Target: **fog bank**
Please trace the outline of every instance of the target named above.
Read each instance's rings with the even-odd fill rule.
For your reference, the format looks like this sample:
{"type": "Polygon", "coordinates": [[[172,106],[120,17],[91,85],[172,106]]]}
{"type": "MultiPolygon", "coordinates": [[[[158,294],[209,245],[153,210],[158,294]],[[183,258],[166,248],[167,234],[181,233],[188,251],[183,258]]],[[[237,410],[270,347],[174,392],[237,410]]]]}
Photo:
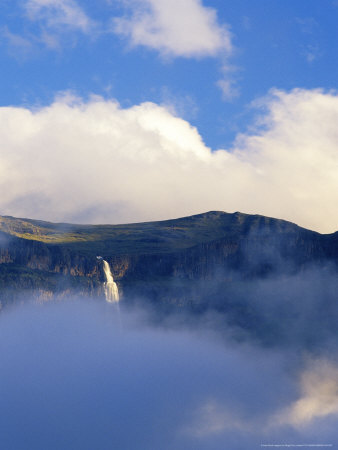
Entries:
{"type": "MultiPolygon", "coordinates": [[[[262,443],[291,441],[316,443],[327,440],[338,443],[338,439],[332,421],[338,410],[336,396],[327,405],[323,399],[313,408],[312,417],[302,416],[299,409],[304,402],[314,401],[314,394],[322,380],[327,384],[336,379],[335,361],[323,364],[308,355],[275,349],[271,351],[247,343],[237,344],[220,338],[217,334],[197,329],[152,328],[140,312],[122,312],[122,328],[111,304],[76,302],[49,304],[41,306],[28,305],[10,308],[0,316],[0,347],[1,361],[0,384],[0,415],[2,447],[8,449],[118,449],[218,449],[222,448],[243,449],[254,448],[262,443]]],[[[332,392],[323,387],[323,393],[332,392]]]]}

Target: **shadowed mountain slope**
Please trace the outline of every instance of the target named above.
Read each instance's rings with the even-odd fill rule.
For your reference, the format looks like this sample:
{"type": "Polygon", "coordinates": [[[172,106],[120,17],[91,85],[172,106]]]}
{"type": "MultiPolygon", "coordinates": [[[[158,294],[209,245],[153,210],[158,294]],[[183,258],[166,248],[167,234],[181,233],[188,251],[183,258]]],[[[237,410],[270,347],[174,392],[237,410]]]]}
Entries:
{"type": "Polygon", "coordinates": [[[147,298],[158,303],[181,304],[203,304],[200,285],[216,278],[228,287],[234,279],[249,280],[265,278],[266,276],[296,273],[314,265],[336,268],[338,259],[338,234],[323,235],[300,227],[290,222],[257,215],[213,211],[205,213],[172,220],[120,225],[82,225],[48,222],[4,216],[0,218],[0,294],[3,303],[15,299],[20,291],[48,298],[55,293],[78,291],[87,295],[101,295],[104,278],[101,262],[95,258],[100,255],[109,262],[114,276],[125,299],[137,296],[147,298]]]}
{"type": "MultiPolygon", "coordinates": [[[[251,233],[260,234],[273,233],[282,235],[300,233],[307,234],[313,238],[322,235],[299,227],[293,223],[258,215],[250,215],[237,212],[232,214],[216,211],[211,212],[170,220],[151,222],[116,225],[81,225],[61,223],[54,223],[36,220],[16,218],[7,216],[0,217],[0,230],[13,236],[25,239],[46,243],[66,246],[89,256],[95,256],[100,248],[108,257],[112,254],[171,252],[191,247],[198,244],[209,242],[224,238],[247,236],[251,233]]],[[[325,235],[331,237],[335,235],[325,235]]]]}

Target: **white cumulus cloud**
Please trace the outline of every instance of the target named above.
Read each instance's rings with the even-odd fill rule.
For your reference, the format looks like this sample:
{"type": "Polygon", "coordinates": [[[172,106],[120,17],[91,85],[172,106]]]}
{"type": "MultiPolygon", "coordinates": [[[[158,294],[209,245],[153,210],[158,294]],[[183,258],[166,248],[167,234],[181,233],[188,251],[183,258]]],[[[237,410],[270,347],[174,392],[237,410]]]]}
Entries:
{"type": "Polygon", "coordinates": [[[0,213],[57,221],[98,222],[120,222],[165,219],[211,210],[238,211],[268,215],[293,221],[303,226],[325,232],[332,232],[338,228],[338,212],[335,206],[338,201],[338,95],[319,91],[296,90],[289,92],[276,91],[264,101],[266,110],[255,132],[238,136],[231,151],[223,149],[213,151],[205,145],[197,129],[162,106],[152,103],[145,103],[124,109],[116,102],[94,97],[87,102],[69,97],[58,98],[49,106],[34,110],[17,107],[0,107],[0,186],[2,194],[0,200],[0,213]]]}
{"type": "Polygon", "coordinates": [[[221,52],[229,54],[232,49],[231,36],[227,26],[218,24],[216,11],[212,8],[205,7],[200,0],[129,0],[123,1],[128,11],[127,16],[113,19],[113,30],[118,34],[127,38],[133,46],[142,45],[159,51],[162,55],[169,56],[196,57],[215,56],[221,52]]]}

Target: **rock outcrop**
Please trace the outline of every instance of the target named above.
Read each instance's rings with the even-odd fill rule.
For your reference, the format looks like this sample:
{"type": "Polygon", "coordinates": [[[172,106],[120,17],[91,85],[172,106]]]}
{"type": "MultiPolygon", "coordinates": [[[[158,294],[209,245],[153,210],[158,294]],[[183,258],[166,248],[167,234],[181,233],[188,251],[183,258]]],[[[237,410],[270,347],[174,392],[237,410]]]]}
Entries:
{"type": "Polygon", "coordinates": [[[79,292],[84,295],[102,295],[103,271],[101,262],[96,259],[96,255],[101,255],[109,262],[114,278],[125,297],[149,297],[152,301],[184,304],[201,301],[201,289],[196,287],[201,282],[210,282],[215,279],[228,283],[239,276],[244,280],[263,278],[275,273],[295,273],[313,265],[336,267],[338,259],[338,234],[324,235],[301,228],[294,224],[281,220],[238,213],[211,212],[180,219],[139,224],[92,226],[53,223],[7,217],[0,218],[0,288],[2,302],[13,300],[20,294],[43,295],[47,298],[53,294],[61,295],[71,292],[79,292]]]}

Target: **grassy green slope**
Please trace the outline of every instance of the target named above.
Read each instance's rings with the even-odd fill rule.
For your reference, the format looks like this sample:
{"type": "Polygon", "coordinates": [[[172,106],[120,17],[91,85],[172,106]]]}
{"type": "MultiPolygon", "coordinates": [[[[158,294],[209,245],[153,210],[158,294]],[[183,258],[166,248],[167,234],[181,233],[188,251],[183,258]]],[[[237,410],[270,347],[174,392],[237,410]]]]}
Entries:
{"type": "Polygon", "coordinates": [[[210,212],[171,220],[118,225],[82,225],[47,222],[36,220],[16,218],[7,216],[0,217],[0,230],[21,238],[38,241],[53,245],[60,245],[70,248],[80,254],[89,255],[100,254],[105,255],[109,254],[164,253],[176,251],[191,247],[200,243],[209,242],[225,237],[243,235],[266,226],[278,232],[292,232],[300,228],[289,222],[256,215],[250,215],[239,213],[230,214],[217,211],[210,212]]]}

